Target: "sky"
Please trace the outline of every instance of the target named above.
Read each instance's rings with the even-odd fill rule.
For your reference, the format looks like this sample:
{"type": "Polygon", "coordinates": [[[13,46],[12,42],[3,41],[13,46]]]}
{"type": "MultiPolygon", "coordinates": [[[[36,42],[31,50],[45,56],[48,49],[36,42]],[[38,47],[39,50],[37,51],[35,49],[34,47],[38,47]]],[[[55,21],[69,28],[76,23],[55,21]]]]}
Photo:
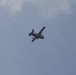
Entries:
{"type": "Polygon", "coordinates": [[[0,0],[0,75],[76,75],[76,0],[0,0]],[[33,42],[31,42],[32,39],[28,35],[34,28],[35,32],[39,32],[44,25],[46,28],[43,32],[43,34],[45,38],[44,40],[38,39],[40,40],[36,40],[33,42]]]}

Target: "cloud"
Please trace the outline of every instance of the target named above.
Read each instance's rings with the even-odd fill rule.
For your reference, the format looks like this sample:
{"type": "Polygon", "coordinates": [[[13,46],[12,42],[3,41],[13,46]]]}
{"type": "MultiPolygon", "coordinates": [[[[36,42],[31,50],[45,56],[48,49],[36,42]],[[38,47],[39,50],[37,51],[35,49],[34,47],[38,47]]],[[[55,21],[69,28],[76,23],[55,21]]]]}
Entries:
{"type": "Polygon", "coordinates": [[[45,17],[48,18],[52,17],[56,15],[64,13],[64,14],[68,14],[72,12],[71,6],[73,5],[71,4],[74,3],[76,4],[76,0],[0,0],[0,6],[4,8],[10,12],[14,13],[15,15],[18,11],[19,13],[21,9],[23,4],[29,2],[30,2],[36,5],[37,8],[39,13],[40,14],[45,17]],[[71,2],[72,2],[72,3],[71,3],[71,2]]]}
{"type": "Polygon", "coordinates": [[[59,14],[69,14],[73,12],[72,5],[72,4],[76,4],[76,0],[32,0],[32,2],[36,4],[38,8],[40,14],[44,17],[48,18],[53,17],[59,14]]]}
{"type": "Polygon", "coordinates": [[[42,3],[38,3],[39,7],[38,5],[39,9],[39,12],[41,15],[46,17],[47,18],[52,17],[58,14],[65,13],[70,13],[71,11],[71,4],[66,0],[46,0],[48,1],[44,0],[39,1],[42,3]]]}
{"type": "Polygon", "coordinates": [[[0,6],[4,8],[10,12],[14,14],[15,14],[20,11],[22,6],[24,2],[24,0],[0,0],[0,6]]]}

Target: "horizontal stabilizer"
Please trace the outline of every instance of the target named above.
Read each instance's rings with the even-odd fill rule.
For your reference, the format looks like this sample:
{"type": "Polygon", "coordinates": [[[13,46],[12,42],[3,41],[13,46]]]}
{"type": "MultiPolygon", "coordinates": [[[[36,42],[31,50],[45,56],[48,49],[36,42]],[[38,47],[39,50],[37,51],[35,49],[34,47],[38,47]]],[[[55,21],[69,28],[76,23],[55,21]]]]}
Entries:
{"type": "Polygon", "coordinates": [[[30,36],[33,34],[34,30],[33,28],[31,33],[29,33],[29,37],[30,36]]]}

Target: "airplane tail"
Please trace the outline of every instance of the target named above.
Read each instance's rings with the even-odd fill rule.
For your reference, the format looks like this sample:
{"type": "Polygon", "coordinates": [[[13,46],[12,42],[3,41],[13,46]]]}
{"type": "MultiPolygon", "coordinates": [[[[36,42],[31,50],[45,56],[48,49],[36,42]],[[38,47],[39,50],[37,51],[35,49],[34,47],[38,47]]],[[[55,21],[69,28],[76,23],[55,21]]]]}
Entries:
{"type": "Polygon", "coordinates": [[[31,33],[29,33],[29,37],[30,36],[33,34],[34,30],[33,28],[31,33]]]}

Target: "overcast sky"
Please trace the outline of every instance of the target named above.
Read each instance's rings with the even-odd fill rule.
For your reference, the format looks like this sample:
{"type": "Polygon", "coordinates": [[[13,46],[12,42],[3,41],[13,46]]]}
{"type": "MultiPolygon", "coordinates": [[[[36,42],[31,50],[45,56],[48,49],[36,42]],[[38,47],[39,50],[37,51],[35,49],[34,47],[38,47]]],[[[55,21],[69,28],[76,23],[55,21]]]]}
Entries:
{"type": "Polygon", "coordinates": [[[76,75],[76,0],[0,0],[0,75],[76,75]],[[34,32],[39,32],[40,30],[43,26],[46,26],[46,28],[43,32],[43,34],[45,37],[44,41],[40,39],[33,42],[31,42],[32,38],[27,35],[29,34],[33,28],[36,31],[34,32]]]}

